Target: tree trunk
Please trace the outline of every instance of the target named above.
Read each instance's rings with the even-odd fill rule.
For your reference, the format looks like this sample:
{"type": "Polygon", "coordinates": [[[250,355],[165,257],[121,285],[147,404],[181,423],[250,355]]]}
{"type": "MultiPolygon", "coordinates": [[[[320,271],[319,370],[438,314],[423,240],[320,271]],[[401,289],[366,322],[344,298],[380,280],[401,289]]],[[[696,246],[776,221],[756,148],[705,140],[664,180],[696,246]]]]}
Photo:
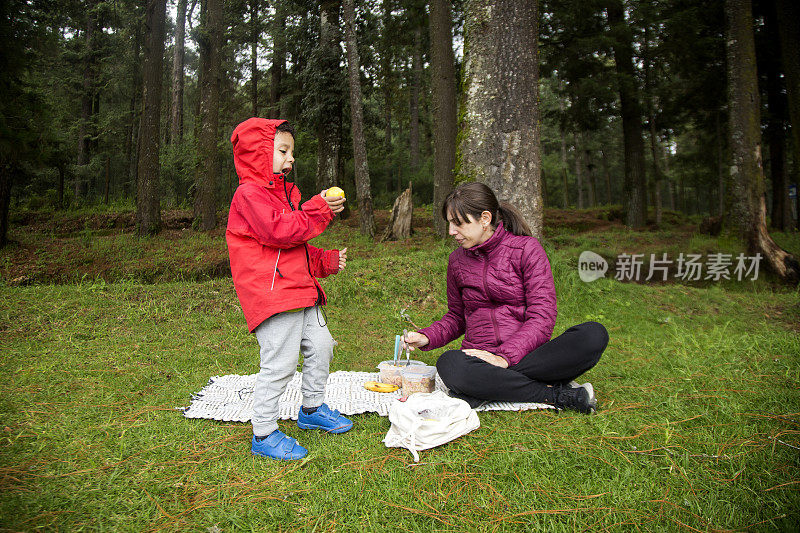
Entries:
{"type": "Polygon", "coordinates": [[[718,214],[723,220],[725,217],[726,191],[726,180],[724,150],[723,142],[725,137],[722,132],[720,117],[723,111],[719,110],[715,114],[715,124],[716,138],[718,182],[717,189],[717,208],[718,214]]]}
{"type": "Polygon", "coordinates": [[[250,0],[250,29],[251,33],[250,38],[251,55],[250,59],[251,63],[250,67],[251,73],[251,100],[252,116],[257,118],[258,114],[258,47],[260,32],[260,23],[259,16],[260,0],[250,0]]]}
{"type": "Polygon", "coordinates": [[[409,186],[394,202],[389,223],[379,241],[396,240],[400,240],[410,238],[412,231],[413,201],[412,198],[412,186],[409,181],[409,186]]]}
{"type": "Polygon", "coordinates": [[[395,187],[395,173],[392,140],[392,87],[393,83],[392,62],[393,39],[389,31],[389,24],[392,19],[392,3],[387,0],[383,0],[382,4],[383,30],[380,54],[381,84],[381,90],[383,98],[384,124],[384,148],[387,172],[387,182],[386,191],[400,190],[400,182],[395,187]]]}
{"type": "Polygon", "coordinates": [[[219,160],[217,146],[220,94],[220,73],[223,26],[222,0],[205,0],[201,15],[201,28],[198,44],[200,55],[200,100],[197,121],[197,163],[195,180],[194,218],[198,221],[200,230],[210,230],[216,227],[216,186],[219,173],[219,160]]]}
{"type": "Polygon", "coordinates": [[[466,178],[481,181],[493,189],[498,197],[515,205],[526,220],[535,236],[542,236],[542,202],[540,176],[540,156],[538,89],[538,3],[526,0],[473,0],[467,3],[464,31],[465,55],[465,108],[462,140],[460,144],[461,162],[460,174],[466,178]]]}
{"type": "Polygon", "coordinates": [[[351,124],[353,144],[356,190],[358,199],[360,229],[362,233],[370,237],[374,237],[375,230],[368,164],[366,156],[366,148],[363,127],[363,102],[360,84],[360,60],[356,44],[354,0],[343,0],[344,12],[348,73],[350,92],[351,124]]]}
{"type": "Polygon", "coordinates": [[[584,152],[585,156],[587,175],[589,183],[589,206],[593,207],[597,205],[596,180],[594,171],[596,167],[592,161],[591,156],[591,151],[587,149],[584,152]]]}
{"type": "Polygon", "coordinates": [[[642,115],[633,57],[632,37],[630,28],[624,19],[622,0],[608,0],[607,13],[612,35],[618,86],[620,97],[621,115],[623,130],[625,169],[623,204],[626,225],[633,228],[643,227],[646,223],[647,209],[646,180],[644,154],[644,145],[642,135],[642,115]]]}
{"type": "Polygon", "coordinates": [[[8,226],[10,202],[13,173],[13,165],[3,157],[0,161],[0,249],[8,244],[8,226]]]}
{"type": "Polygon", "coordinates": [[[655,112],[657,104],[654,86],[653,64],[650,54],[650,35],[649,27],[645,27],[644,38],[644,52],[645,60],[644,64],[645,74],[645,94],[652,163],[655,213],[655,222],[656,226],[660,226],[662,222],[662,197],[661,193],[663,177],[659,161],[659,155],[660,151],[659,147],[657,130],[655,122],[655,112]]]}
{"type": "Polygon", "coordinates": [[[581,144],[581,133],[574,133],[573,138],[575,154],[575,167],[577,196],[577,208],[582,210],[585,206],[583,192],[584,188],[583,181],[583,171],[584,165],[583,152],[581,144]]]}
{"type": "Polygon", "coordinates": [[[611,206],[612,202],[611,178],[609,169],[608,160],[605,150],[601,148],[601,162],[602,162],[605,181],[606,191],[606,204],[611,206]]]}
{"type": "Polygon", "coordinates": [[[163,62],[165,39],[166,0],[147,0],[144,44],[142,109],[140,132],[136,211],[137,234],[141,236],[157,233],[161,228],[160,199],[160,134],[161,100],[163,77],[163,62]]]}
{"type": "Polygon", "coordinates": [[[675,194],[675,183],[670,177],[669,163],[670,157],[670,153],[668,148],[665,144],[662,148],[665,180],[667,185],[667,190],[669,206],[672,211],[676,211],[675,194]]]}
{"type": "Polygon", "coordinates": [[[134,31],[133,40],[133,60],[131,66],[131,79],[132,87],[129,105],[129,122],[126,143],[127,178],[123,188],[123,194],[127,196],[131,190],[131,187],[136,186],[138,175],[138,148],[140,119],[139,98],[142,93],[142,85],[140,65],[140,60],[142,41],[141,21],[137,21],[134,31]]]}
{"type": "Polygon", "coordinates": [[[335,90],[341,84],[342,74],[340,67],[341,56],[339,45],[339,20],[340,0],[329,0],[321,4],[320,25],[320,38],[319,42],[322,72],[317,74],[323,78],[330,89],[318,104],[321,108],[320,119],[317,125],[317,166],[315,180],[317,190],[322,190],[335,185],[340,185],[338,173],[340,153],[341,121],[343,104],[341,92],[335,90]]]}
{"type": "Polygon", "coordinates": [[[177,0],[176,26],[175,29],[172,71],[172,88],[170,138],[171,143],[176,144],[180,143],[183,137],[183,104],[184,82],[185,40],[185,31],[187,0],[177,0]]]}
{"type": "Polygon", "coordinates": [[[731,182],[735,200],[732,215],[733,222],[748,245],[750,253],[760,253],[766,260],[770,268],[783,280],[797,283],[800,279],[800,265],[794,257],[779,247],[771,238],[767,230],[760,142],[760,98],[757,76],[751,0],[726,0],[725,5],[728,32],[726,37],[729,96],[730,143],[733,159],[731,170],[731,182]]]}
{"type": "MultiPolygon", "coordinates": [[[[788,105],[788,115],[791,126],[794,158],[794,165],[790,175],[785,176],[786,182],[800,183],[800,6],[796,0],[777,0],[776,2],[780,47],[780,55],[782,60],[788,105]]],[[[784,227],[790,228],[792,224],[791,203],[789,199],[784,208],[785,212],[784,227]]],[[[798,214],[798,228],[800,228],[800,205],[798,196],[795,201],[798,214]]]]}
{"type": "Polygon", "coordinates": [[[96,82],[95,53],[95,35],[97,24],[96,10],[95,2],[88,2],[86,14],[86,25],[84,37],[83,77],[80,100],[81,104],[81,116],[78,129],[78,147],[77,164],[80,168],[75,172],[74,195],[76,200],[83,196],[87,189],[87,171],[86,166],[90,163],[91,153],[91,140],[94,133],[92,124],[93,120],[93,114],[94,94],[96,82]]]}
{"type": "Polygon", "coordinates": [[[285,69],[286,59],[286,40],[285,36],[286,28],[286,9],[283,2],[279,2],[276,6],[276,10],[272,33],[273,43],[272,63],[270,69],[269,105],[268,118],[283,118],[285,114],[286,110],[281,107],[282,99],[281,86],[285,69]]]}
{"type": "Polygon", "coordinates": [[[562,127],[559,130],[560,136],[561,166],[563,182],[562,200],[563,206],[566,210],[569,206],[568,171],[567,153],[566,146],[566,134],[562,127]]]}
{"type": "Polygon", "coordinates": [[[419,168],[420,152],[419,141],[420,137],[419,118],[419,104],[422,73],[422,48],[421,29],[419,26],[414,29],[414,46],[412,58],[412,80],[411,87],[409,140],[410,154],[410,168],[413,173],[419,168]]]}
{"type": "Polygon", "coordinates": [[[445,199],[453,189],[453,173],[456,161],[456,145],[457,123],[455,64],[453,48],[451,7],[449,0],[431,0],[429,22],[431,64],[432,114],[432,124],[435,132],[433,142],[434,160],[433,229],[439,237],[445,237],[447,233],[447,224],[439,215],[445,199]]]}
{"type": "Polygon", "coordinates": [[[110,187],[110,158],[107,154],[105,164],[105,176],[104,199],[104,204],[108,205],[109,201],[110,187]]]}
{"type": "MultiPolygon", "coordinates": [[[[792,205],[789,196],[789,177],[786,171],[786,122],[788,118],[788,110],[781,74],[781,49],[780,40],[773,37],[769,42],[769,57],[767,61],[767,107],[769,111],[769,118],[767,128],[767,142],[769,146],[769,173],[772,184],[772,226],[781,231],[790,231],[792,227],[792,205]]],[[[774,36],[780,32],[776,2],[770,2],[767,7],[765,20],[768,34],[774,36]]],[[[800,18],[800,9],[793,15],[800,18]]],[[[794,46],[800,46],[800,42],[795,41],[794,46]]],[[[796,31],[800,31],[800,24],[797,24],[796,31]]],[[[783,67],[789,70],[797,66],[783,67]]],[[[795,60],[800,62],[800,56],[796,56],[795,60]]],[[[795,161],[799,159],[796,154],[795,161]]]]}

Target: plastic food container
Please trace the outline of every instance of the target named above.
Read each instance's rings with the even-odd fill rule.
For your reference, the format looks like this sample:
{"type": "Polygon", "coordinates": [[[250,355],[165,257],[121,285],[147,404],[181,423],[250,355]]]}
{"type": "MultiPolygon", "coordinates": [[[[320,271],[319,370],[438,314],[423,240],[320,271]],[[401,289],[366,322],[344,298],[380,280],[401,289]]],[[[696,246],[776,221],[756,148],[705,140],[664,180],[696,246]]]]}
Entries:
{"type": "Polygon", "coordinates": [[[435,385],[436,368],[432,366],[419,366],[415,365],[402,369],[401,373],[402,379],[402,396],[408,396],[417,392],[429,393],[434,391],[435,385]]]}
{"type": "Polygon", "coordinates": [[[401,373],[405,368],[415,366],[425,366],[425,362],[414,360],[410,360],[407,367],[405,360],[399,361],[396,366],[392,360],[383,361],[376,366],[380,372],[380,381],[383,383],[388,383],[396,385],[398,387],[402,387],[402,375],[401,373]]]}

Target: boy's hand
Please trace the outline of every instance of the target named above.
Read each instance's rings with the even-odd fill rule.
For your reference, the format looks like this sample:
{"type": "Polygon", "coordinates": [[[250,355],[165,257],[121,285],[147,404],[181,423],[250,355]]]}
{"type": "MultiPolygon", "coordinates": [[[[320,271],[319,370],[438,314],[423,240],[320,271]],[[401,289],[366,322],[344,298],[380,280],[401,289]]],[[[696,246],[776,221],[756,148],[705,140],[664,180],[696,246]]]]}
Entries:
{"type": "Polygon", "coordinates": [[[346,247],[339,251],[339,271],[343,270],[345,268],[347,260],[347,249],[346,247]]]}
{"type": "Polygon", "coordinates": [[[323,198],[327,203],[331,210],[336,214],[344,210],[344,206],[345,198],[337,196],[330,197],[326,196],[327,188],[320,193],[323,198]]]}

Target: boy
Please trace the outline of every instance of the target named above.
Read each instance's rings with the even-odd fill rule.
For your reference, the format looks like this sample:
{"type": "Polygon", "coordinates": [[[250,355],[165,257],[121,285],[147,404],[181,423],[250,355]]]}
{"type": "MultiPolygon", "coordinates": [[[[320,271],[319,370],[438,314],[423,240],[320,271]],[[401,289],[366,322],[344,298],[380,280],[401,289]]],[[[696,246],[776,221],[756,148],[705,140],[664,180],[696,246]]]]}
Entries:
{"type": "Polygon", "coordinates": [[[352,428],[352,422],[322,403],[334,344],[320,308],[326,303],[326,296],[316,278],[339,272],[346,264],[346,250],[321,250],[306,243],[321,234],[336,214],[343,210],[344,197],[326,197],[324,190],[299,207],[300,193],[294,184],[285,180],[293,165],[294,131],[287,121],[251,118],[237,126],[231,137],[235,166],[240,182],[231,203],[226,234],[233,280],[250,332],[255,334],[260,346],[260,368],[254,389],[254,403],[252,453],[277,459],[293,460],[303,458],[309,451],[278,429],[278,402],[295,371],[300,351],[303,355],[302,407],[298,417],[298,426],[302,429],[321,429],[331,433],[344,433],[352,428]]]}

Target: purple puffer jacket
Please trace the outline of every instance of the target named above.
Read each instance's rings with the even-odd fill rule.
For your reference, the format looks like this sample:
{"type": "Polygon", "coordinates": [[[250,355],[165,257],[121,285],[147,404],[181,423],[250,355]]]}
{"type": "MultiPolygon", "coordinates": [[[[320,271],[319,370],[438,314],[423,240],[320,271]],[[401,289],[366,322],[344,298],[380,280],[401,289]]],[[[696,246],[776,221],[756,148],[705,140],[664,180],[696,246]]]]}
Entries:
{"type": "Polygon", "coordinates": [[[505,230],[501,222],[493,235],[486,242],[468,249],[459,248],[450,254],[447,275],[448,312],[438,321],[420,331],[431,341],[421,350],[429,350],[441,347],[465,334],[461,349],[482,349],[504,358],[513,366],[527,354],[550,339],[557,315],[556,297],[553,278],[546,253],[535,237],[517,236],[505,230]]]}

